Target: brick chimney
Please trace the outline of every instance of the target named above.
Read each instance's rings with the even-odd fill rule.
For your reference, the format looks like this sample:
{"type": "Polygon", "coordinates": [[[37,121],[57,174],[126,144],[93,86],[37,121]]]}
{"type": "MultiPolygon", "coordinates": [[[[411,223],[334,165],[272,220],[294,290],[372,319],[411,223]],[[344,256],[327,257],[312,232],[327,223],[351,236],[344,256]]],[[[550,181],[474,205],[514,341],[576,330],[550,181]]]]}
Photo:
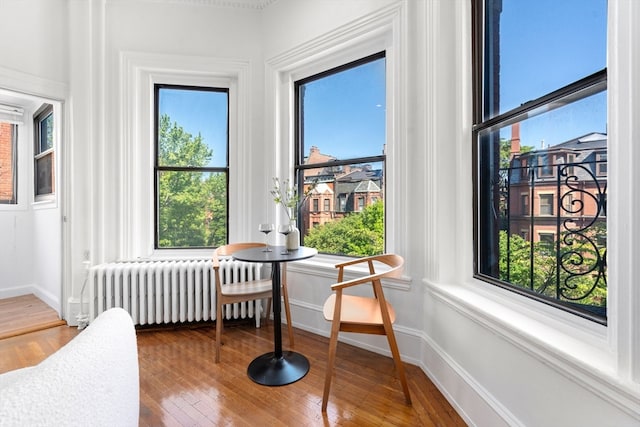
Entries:
{"type": "Polygon", "coordinates": [[[510,158],[513,158],[515,155],[520,154],[520,124],[519,122],[512,125],[511,130],[511,137],[510,154],[510,158]]]}

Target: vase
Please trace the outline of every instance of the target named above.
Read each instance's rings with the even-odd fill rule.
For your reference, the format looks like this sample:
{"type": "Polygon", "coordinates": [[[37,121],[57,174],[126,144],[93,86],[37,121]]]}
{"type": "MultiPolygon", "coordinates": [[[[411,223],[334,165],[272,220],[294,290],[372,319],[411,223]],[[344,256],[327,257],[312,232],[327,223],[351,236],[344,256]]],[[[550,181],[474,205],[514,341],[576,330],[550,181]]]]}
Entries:
{"type": "Polygon", "coordinates": [[[296,225],[296,221],[291,219],[290,224],[292,226],[292,230],[286,237],[286,246],[287,250],[297,250],[300,245],[300,234],[299,230],[296,225]]]}

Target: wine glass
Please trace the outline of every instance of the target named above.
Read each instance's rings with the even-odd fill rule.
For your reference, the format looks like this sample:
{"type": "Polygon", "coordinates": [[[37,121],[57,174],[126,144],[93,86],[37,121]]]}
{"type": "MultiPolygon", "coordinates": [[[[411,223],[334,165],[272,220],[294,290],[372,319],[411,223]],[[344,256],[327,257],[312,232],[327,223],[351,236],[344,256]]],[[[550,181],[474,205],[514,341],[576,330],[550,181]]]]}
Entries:
{"type": "Polygon", "coordinates": [[[285,246],[281,254],[288,254],[289,252],[286,245],[286,241],[288,234],[290,234],[293,230],[291,225],[289,224],[283,224],[278,226],[278,232],[284,235],[285,237],[285,246]]]}
{"type": "Polygon", "coordinates": [[[263,252],[270,252],[273,250],[269,247],[268,242],[268,234],[272,232],[275,229],[274,224],[268,223],[263,223],[259,224],[259,231],[265,234],[265,242],[266,246],[263,250],[263,252]]]}

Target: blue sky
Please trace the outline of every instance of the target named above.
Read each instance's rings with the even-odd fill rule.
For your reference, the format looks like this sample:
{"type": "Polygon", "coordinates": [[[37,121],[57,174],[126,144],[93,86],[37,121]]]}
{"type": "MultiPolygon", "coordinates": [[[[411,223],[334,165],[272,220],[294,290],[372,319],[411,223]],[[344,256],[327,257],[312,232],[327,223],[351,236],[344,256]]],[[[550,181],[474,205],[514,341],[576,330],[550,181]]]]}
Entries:
{"type": "MultiPolygon", "coordinates": [[[[502,63],[500,73],[501,97],[501,113],[600,70],[606,66],[606,18],[607,0],[503,0],[503,10],[501,16],[501,33],[500,38],[502,63]]],[[[521,143],[539,148],[542,140],[549,146],[592,132],[606,132],[606,94],[602,93],[592,98],[521,123],[521,143]]],[[[510,129],[506,129],[500,134],[509,140],[511,134],[510,129]]]]}
{"type": "Polygon", "coordinates": [[[213,149],[213,158],[208,166],[225,167],[227,162],[227,154],[226,150],[228,105],[226,92],[222,92],[187,90],[178,90],[173,89],[161,89],[159,103],[160,114],[168,114],[172,123],[175,122],[194,137],[200,133],[203,138],[203,142],[213,149]]]}
{"type": "Polygon", "coordinates": [[[317,146],[323,154],[331,155],[339,159],[378,155],[382,153],[385,142],[386,132],[385,116],[386,112],[385,73],[385,59],[382,58],[305,84],[304,109],[305,113],[304,132],[305,154],[308,154],[311,146],[317,146]]]}
{"type": "MultiPolygon", "coordinates": [[[[500,72],[501,100],[501,111],[505,111],[602,69],[606,66],[606,0],[503,0],[501,28],[501,55],[503,59],[500,72]]],[[[386,112],[385,85],[385,62],[384,58],[306,84],[305,101],[305,156],[314,144],[324,154],[331,155],[340,159],[381,154],[385,141],[385,116],[386,112]]],[[[160,111],[167,114],[188,132],[195,136],[200,132],[205,141],[214,151],[213,166],[226,165],[226,99],[220,92],[163,91],[160,102],[160,111]]],[[[549,146],[592,132],[606,132],[606,92],[580,102],[522,122],[521,127],[521,144],[540,148],[542,141],[549,146]]],[[[511,135],[510,127],[501,131],[501,137],[509,139],[511,135]]]]}

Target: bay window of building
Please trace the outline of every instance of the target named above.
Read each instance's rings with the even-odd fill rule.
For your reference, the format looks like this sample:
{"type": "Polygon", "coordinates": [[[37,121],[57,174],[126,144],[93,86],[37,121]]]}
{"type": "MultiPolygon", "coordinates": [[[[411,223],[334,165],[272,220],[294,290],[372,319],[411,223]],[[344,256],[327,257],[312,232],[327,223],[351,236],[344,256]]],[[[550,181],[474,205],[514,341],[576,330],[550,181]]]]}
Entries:
{"type": "Polygon", "coordinates": [[[354,256],[379,254],[384,252],[385,214],[384,202],[386,147],[386,64],[385,52],[381,52],[295,81],[295,130],[296,152],[294,167],[298,192],[307,196],[298,211],[298,224],[304,244],[317,248],[320,253],[354,256]],[[323,210],[319,211],[321,199],[323,210]]]}
{"type": "Polygon", "coordinates": [[[474,165],[475,277],[482,280],[600,323],[607,322],[607,285],[606,232],[607,151],[607,0],[584,0],[578,8],[572,2],[524,2],[513,0],[473,0],[474,16],[474,56],[475,60],[473,145],[474,165]],[[531,215],[526,215],[527,201],[535,203],[531,215]]]}
{"type": "Polygon", "coordinates": [[[225,88],[202,87],[156,84],[154,88],[155,110],[155,163],[154,167],[155,209],[155,249],[192,248],[208,248],[226,244],[228,237],[228,155],[229,91],[225,88]]]}

